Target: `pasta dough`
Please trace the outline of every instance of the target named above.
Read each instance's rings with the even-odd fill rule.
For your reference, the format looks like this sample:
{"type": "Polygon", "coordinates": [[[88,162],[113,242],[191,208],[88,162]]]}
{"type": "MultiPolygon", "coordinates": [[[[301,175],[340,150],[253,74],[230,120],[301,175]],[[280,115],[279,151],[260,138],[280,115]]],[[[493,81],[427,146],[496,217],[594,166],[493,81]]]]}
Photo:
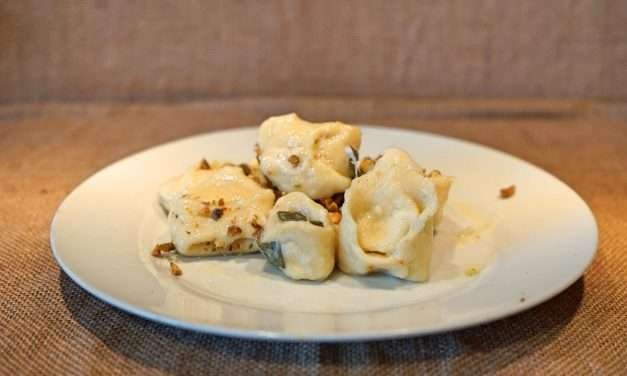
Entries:
{"type": "Polygon", "coordinates": [[[321,280],[326,278],[333,270],[335,263],[335,253],[337,242],[336,230],[327,217],[328,211],[301,192],[294,192],[281,197],[276,203],[269,215],[267,224],[262,237],[262,247],[268,247],[267,251],[262,251],[271,262],[280,268],[289,277],[293,279],[321,280]]]}
{"type": "Polygon", "coordinates": [[[259,157],[261,171],[279,189],[284,192],[302,192],[313,199],[318,199],[331,196],[336,193],[345,191],[350,185],[354,172],[349,156],[353,150],[358,150],[361,142],[361,133],[359,128],[338,122],[332,122],[315,124],[302,120],[295,113],[266,119],[260,127],[259,138],[259,157]]]}
{"type": "Polygon", "coordinates": [[[450,188],[452,184],[453,179],[447,176],[442,175],[438,170],[434,170],[428,173],[424,173],[423,169],[423,175],[425,175],[429,180],[433,182],[436,192],[438,203],[438,209],[436,212],[434,219],[434,223],[436,227],[440,224],[443,216],[443,210],[448,198],[450,188]]]}
{"type": "MultiPolygon", "coordinates": [[[[429,270],[436,217],[441,208],[435,184],[411,158],[404,151],[397,149],[388,149],[368,173],[353,180],[351,187],[346,191],[339,231],[339,244],[338,263],[341,270],[350,274],[365,274],[373,272],[384,272],[400,278],[416,281],[426,281],[429,276],[429,270]]],[[[441,181],[442,197],[444,201],[451,180],[447,180],[447,186],[441,181]]]]}
{"type": "Polygon", "coordinates": [[[303,280],[325,280],[333,271],[336,263],[343,272],[358,275],[381,272],[412,281],[428,281],[435,229],[441,221],[452,179],[435,170],[428,172],[413,161],[407,153],[399,149],[388,149],[380,157],[359,159],[358,152],[361,142],[361,133],[357,127],[337,122],[311,123],[301,119],[295,113],[268,118],[260,127],[255,159],[247,164],[236,165],[228,162],[202,160],[198,166],[164,183],[159,191],[159,201],[167,213],[172,242],[159,245],[153,256],[158,257],[175,249],[180,254],[191,256],[206,256],[261,251],[268,261],[277,267],[289,278],[303,280]]]}
{"type": "Polygon", "coordinates": [[[190,256],[198,256],[222,254],[230,252],[241,253],[257,252],[256,241],[262,232],[268,213],[272,207],[275,199],[273,191],[265,188],[255,181],[254,176],[247,176],[242,167],[212,162],[210,169],[195,168],[181,176],[167,181],[160,191],[160,201],[164,208],[169,211],[168,219],[172,240],[179,253],[190,256]]]}

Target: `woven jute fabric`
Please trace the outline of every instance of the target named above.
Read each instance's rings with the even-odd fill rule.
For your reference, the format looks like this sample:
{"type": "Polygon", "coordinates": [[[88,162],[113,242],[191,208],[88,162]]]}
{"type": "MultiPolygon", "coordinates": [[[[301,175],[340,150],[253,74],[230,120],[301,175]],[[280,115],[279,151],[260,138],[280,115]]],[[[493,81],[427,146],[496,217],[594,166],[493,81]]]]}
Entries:
{"type": "Polygon", "coordinates": [[[102,101],[137,100],[185,101],[230,96],[261,95],[319,95],[461,97],[550,97],[627,99],[627,2],[623,0],[528,0],[524,1],[464,0],[413,1],[409,0],[313,0],[278,0],[250,1],[199,0],[177,1],[151,0],[97,0],[87,1],[21,0],[0,2],[0,103],[19,103],[23,101],[86,100],[102,101]]]}
{"type": "Polygon", "coordinates": [[[28,105],[0,107],[0,374],[275,374],[487,374],[624,374],[627,370],[627,109],[626,105],[579,102],[416,102],[409,100],[284,99],[252,99],[173,105],[28,105]],[[258,124],[265,116],[294,110],[311,119],[340,119],[351,122],[374,123],[430,131],[479,142],[512,153],[546,169],[574,188],[589,204],[598,221],[600,236],[598,255],[584,276],[556,297],[524,313],[483,326],[427,337],[365,343],[324,344],[276,343],[232,339],[171,328],[129,315],[96,299],[72,282],[54,262],[49,245],[49,224],[58,204],[78,183],[101,168],[134,151],[185,136],[223,128],[258,124]]]}

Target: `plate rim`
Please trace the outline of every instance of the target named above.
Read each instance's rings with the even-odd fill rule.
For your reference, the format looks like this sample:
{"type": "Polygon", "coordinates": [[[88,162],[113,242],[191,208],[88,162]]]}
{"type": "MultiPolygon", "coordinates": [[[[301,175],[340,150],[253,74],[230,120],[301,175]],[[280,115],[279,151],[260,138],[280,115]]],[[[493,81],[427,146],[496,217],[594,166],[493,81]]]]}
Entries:
{"type": "Polygon", "coordinates": [[[352,332],[336,332],[299,335],[291,332],[245,329],[205,323],[191,323],[163,313],[158,313],[134,306],[99,290],[86,282],[69,267],[62,259],[57,248],[55,230],[63,207],[77,190],[96,176],[128,160],[148,152],[173,144],[212,134],[256,130],[256,126],[224,128],[199,133],[168,141],[133,152],[110,163],[81,180],[61,201],[54,212],[49,229],[49,241],[52,255],[62,271],[77,285],[101,301],[123,311],[153,322],[191,331],[240,339],[265,341],[331,343],[388,340],[431,335],[474,327],[515,315],[528,310],[550,300],[572,286],[578,279],[582,278],[598,254],[599,237],[597,220],[587,202],[570,186],[548,171],[513,154],[476,142],[450,136],[408,128],[366,124],[358,124],[359,128],[366,129],[392,131],[436,138],[443,141],[460,143],[495,153],[502,157],[515,160],[538,172],[545,174],[573,193],[585,210],[591,222],[593,234],[593,249],[582,268],[565,283],[552,289],[548,294],[536,299],[528,299],[510,309],[484,315],[479,319],[463,322],[434,325],[426,329],[407,328],[352,332]]]}

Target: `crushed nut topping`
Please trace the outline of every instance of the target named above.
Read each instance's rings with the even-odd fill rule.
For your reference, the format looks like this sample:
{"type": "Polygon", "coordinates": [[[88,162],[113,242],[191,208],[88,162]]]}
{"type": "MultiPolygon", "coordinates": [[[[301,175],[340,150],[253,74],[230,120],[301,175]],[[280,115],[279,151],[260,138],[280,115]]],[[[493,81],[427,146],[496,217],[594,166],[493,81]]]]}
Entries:
{"type": "Polygon", "coordinates": [[[199,168],[199,169],[204,170],[209,170],[210,168],[210,166],[206,159],[203,158],[200,163],[199,168]]]}
{"type": "Polygon", "coordinates": [[[227,230],[227,232],[229,236],[234,237],[242,233],[242,229],[239,227],[235,225],[230,225],[227,230]]]}
{"type": "Polygon", "coordinates": [[[222,216],[224,212],[224,209],[222,208],[214,208],[211,213],[211,218],[216,221],[220,219],[222,216]]]}
{"type": "Polygon", "coordinates": [[[366,157],[360,161],[359,164],[357,171],[357,176],[361,176],[365,174],[374,168],[376,161],[369,157],[366,157]]]}
{"type": "Polygon", "coordinates": [[[216,246],[214,241],[206,241],[204,247],[202,247],[206,250],[208,250],[212,251],[216,249],[216,246]]]}
{"type": "Polygon", "coordinates": [[[220,206],[224,206],[225,204],[224,200],[222,199],[224,198],[220,198],[218,201],[218,205],[220,206]]]}
{"type": "Polygon", "coordinates": [[[337,212],[339,211],[339,207],[338,205],[333,198],[327,197],[329,198],[324,198],[320,200],[321,204],[330,212],[337,212]]]}
{"type": "Polygon", "coordinates": [[[210,208],[206,203],[199,211],[198,213],[200,216],[207,217],[211,216],[212,211],[211,210],[210,208]]]}
{"type": "Polygon", "coordinates": [[[228,250],[231,251],[237,251],[241,249],[243,244],[244,243],[246,239],[240,238],[235,240],[229,245],[228,250]]]}
{"type": "Polygon", "coordinates": [[[337,212],[329,212],[328,214],[328,218],[332,224],[339,224],[341,220],[342,216],[341,213],[337,212]]]}
{"type": "Polygon", "coordinates": [[[171,274],[175,276],[179,276],[183,274],[181,269],[180,268],[176,263],[172,262],[170,262],[170,270],[171,274]]]}
{"type": "Polygon", "coordinates": [[[171,242],[167,242],[169,243],[162,243],[155,245],[151,253],[153,257],[161,257],[162,253],[166,253],[172,251],[176,249],[174,244],[171,242]]]}
{"type": "Polygon", "coordinates": [[[515,194],[516,190],[516,186],[515,185],[511,185],[511,186],[504,188],[500,189],[500,196],[502,199],[506,199],[511,197],[515,194]]]}
{"type": "Polygon", "coordinates": [[[293,167],[297,167],[298,166],[300,162],[300,158],[296,155],[291,155],[288,157],[288,161],[292,164],[293,167]]]}
{"type": "Polygon", "coordinates": [[[263,230],[263,226],[260,225],[257,221],[257,216],[255,215],[250,223],[254,230],[253,235],[255,238],[259,238],[263,230]]]}

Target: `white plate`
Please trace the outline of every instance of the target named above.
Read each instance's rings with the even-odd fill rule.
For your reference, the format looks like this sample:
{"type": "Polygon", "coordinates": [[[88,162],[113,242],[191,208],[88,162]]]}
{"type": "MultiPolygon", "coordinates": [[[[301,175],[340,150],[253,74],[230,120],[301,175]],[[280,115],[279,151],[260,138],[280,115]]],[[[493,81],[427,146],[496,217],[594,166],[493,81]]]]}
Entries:
{"type": "Polygon", "coordinates": [[[559,180],[542,170],[512,156],[475,144],[435,135],[387,128],[363,127],[362,155],[375,155],[391,145],[406,149],[422,166],[439,169],[455,178],[444,220],[436,238],[436,252],[431,266],[432,278],[428,283],[411,283],[384,276],[352,277],[335,272],[330,279],[321,283],[290,281],[266,264],[261,255],[179,260],[183,275],[177,278],[169,274],[167,260],[153,258],[148,254],[155,243],[169,240],[165,217],[156,200],[158,186],[165,179],[179,173],[202,158],[249,161],[257,129],[240,129],[202,135],[162,145],[126,158],[93,175],[72,192],[59,207],[51,226],[51,244],[55,258],[66,273],[79,285],[97,297],[121,309],[158,322],[204,332],[245,338],[324,341],[366,340],[421,335],[470,326],[505,317],[536,305],[559,293],[580,277],[595,255],[597,243],[596,223],[589,209],[579,196],[559,180]],[[516,196],[506,200],[499,199],[499,189],[512,184],[517,186],[516,196]],[[481,271],[470,277],[465,273],[471,267],[481,271]]]}

